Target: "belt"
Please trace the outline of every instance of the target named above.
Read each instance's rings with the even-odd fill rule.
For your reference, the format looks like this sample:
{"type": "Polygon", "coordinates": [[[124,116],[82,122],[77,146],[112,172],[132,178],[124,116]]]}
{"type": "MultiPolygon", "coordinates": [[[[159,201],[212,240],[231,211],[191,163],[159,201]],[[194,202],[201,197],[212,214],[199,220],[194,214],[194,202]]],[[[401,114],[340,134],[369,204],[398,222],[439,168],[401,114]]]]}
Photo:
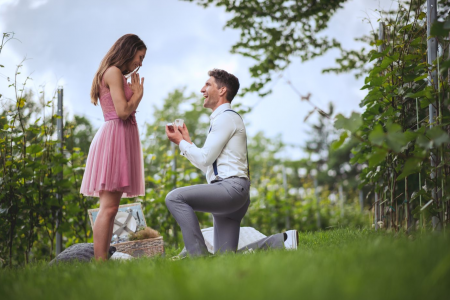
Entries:
{"type": "Polygon", "coordinates": [[[248,178],[236,176],[229,176],[231,177],[223,178],[216,179],[212,181],[211,180],[211,184],[222,181],[227,179],[236,178],[240,178],[249,180],[248,179],[248,178]]]}

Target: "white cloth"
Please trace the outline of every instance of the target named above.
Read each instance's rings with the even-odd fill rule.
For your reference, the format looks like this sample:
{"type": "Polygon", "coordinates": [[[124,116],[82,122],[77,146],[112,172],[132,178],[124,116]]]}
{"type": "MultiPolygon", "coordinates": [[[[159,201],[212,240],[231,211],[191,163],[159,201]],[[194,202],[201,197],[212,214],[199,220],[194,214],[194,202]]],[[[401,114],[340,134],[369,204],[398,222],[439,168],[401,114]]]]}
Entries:
{"type": "Polygon", "coordinates": [[[116,251],[110,258],[110,259],[115,260],[126,260],[133,259],[134,257],[130,255],[125,253],[119,252],[116,251]]]}
{"type": "MultiPolygon", "coordinates": [[[[240,230],[238,249],[240,249],[250,244],[260,240],[266,237],[266,236],[252,227],[241,227],[240,230]]],[[[209,253],[214,254],[214,227],[210,227],[201,230],[209,253]]]]}
{"type": "Polygon", "coordinates": [[[191,163],[205,173],[208,183],[218,178],[214,175],[213,163],[217,160],[217,164],[218,176],[223,179],[234,176],[248,178],[247,173],[247,139],[245,126],[240,116],[233,112],[224,110],[231,109],[229,102],[220,106],[211,114],[210,119],[211,130],[208,135],[203,147],[199,149],[195,144],[191,144],[184,140],[180,142],[179,146],[181,155],[185,156],[191,163]]]}

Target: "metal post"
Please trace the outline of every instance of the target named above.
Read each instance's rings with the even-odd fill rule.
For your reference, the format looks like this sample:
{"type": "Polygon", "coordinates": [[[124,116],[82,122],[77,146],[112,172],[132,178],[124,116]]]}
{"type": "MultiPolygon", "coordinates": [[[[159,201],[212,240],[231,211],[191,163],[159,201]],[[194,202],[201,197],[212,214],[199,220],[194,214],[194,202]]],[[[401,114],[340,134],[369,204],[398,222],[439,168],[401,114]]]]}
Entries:
{"type": "MultiPolygon", "coordinates": [[[[384,40],[385,38],[385,32],[384,28],[385,26],[384,22],[380,22],[379,25],[379,30],[378,39],[380,40],[384,40]]],[[[380,52],[380,53],[384,51],[384,45],[382,44],[378,46],[378,52],[380,52]]]]}
{"type": "MultiPolygon", "coordinates": [[[[419,113],[418,98],[416,98],[416,115],[417,125],[417,129],[418,131],[420,127],[419,124],[419,113]]],[[[419,175],[419,192],[421,192],[422,188],[421,174],[421,170],[420,168],[419,175]]],[[[422,231],[423,227],[423,215],[424,214],[420,213],[420,220],[419,225],[422,231]]],[[[422,207],[422,196],[420,193],[419,198],[419,205],[421,209],[422,207]]],[[[421,162],[420,164],[422,164],[421,162]]]]}
{"type": "MultiPolygon", "coordinates": [[[[381,210],[378,192],[375,191],[374,215],[375,230],[377,231],[379,229],[379,225],[378,223],[381,219],[381,210]]],[[[378,39],[383,41],[384,39],[385,41],[385,25],[384,21],[379,23],[379,28],[378,39]]],[[[378,52],[380,52],[380,53],[384,51],[384,45],[382,44],[378,46],[378,52]]],[[[376,186],[375,189],[376,191],[376,186]]]]}
{"type": "MultiPolygon", "coordinates": [[[[430,33],[432,25],[436,20],[437,14],[437,0],[427,0],[427,63],[431,66],[437,57],[437,53],[438,45],[436,37],[431,37],[430,33]]],[[[432,128],[435,121],[436,115],[436,103],[429,104],[429,127],[432,128]]],[[[428,78],[428,85],[433,86],[436,91],[437,89],[437,73],[436,69],[432,69],[429,73],[428,78]]],[[[432,151],[430,157],[431,162],[431,166],[432,170],[430,176],[433,181],[436,177],[436,173],[435,166],[437,165],[436,161],[437,157],[432,151]]],[[[439,229],[440,225],[439,218],[436,216],[432,216],[432,222],[433,228],[439,229]]],[[[438,204],[437,194],[436,191],[436,186],[432,190],[432,198],[435,203],[438,204]]]]}
{"type": "MultiPolygon", "coordinates": [[[[172,163],[172,172],[173,172],[172,176],[173,186],[173,190],[177,188],[177,180],[176,171],[177,167],[176,156],[176,144],[172,143],[171,144],[171,148],[173,156],[172,163]]],[[[175,243],[175,246],[177,249],[178,245],[178,236],[177,231],[178,225],[176,221],[174,221],[173,231],[175,243]]]]}
{"type": "Polygon", "coordinates": [[[363,190],[360,190],[359,193],[359,197],[360,205],[361,213],[365,212],[364,211],[364,195],[363,190]]]}
{"type": "MultiPolygon", "coordinates": [[[[63,88],[59,86],[58,91],[58,97],[57,114],[59,117],[57,120],[57,135],[58,139],[57,148],[59,153],[63,154],[63,88]]],[[[58,206],[56,214],[56,255],[62,252],[62,235],[59,230],[59,226],[61,221],[62,209],[62,195],[57,191],[56,197],[58,201],[58,206]]],[[[57,174],[57,180],[60,181],[63,179],[63,175],[62,171],[57,174]]]]}
{"type": "MultiPolygon", "coordinates": [[[[288,192],[286,168],[283,162],[282,168],[283,178],[283,185],[285,197],[285,202],[289,201],[288,200],[288,192]]],[[[286,203],[287,208],[286,209],[286,216],[285,223],[286,229],[287,231],[290,227],[290,225],[289,209],[288,204],[290,203],[286,203]]]]}
{"type": "Polygon", "coordinates": [[[343,193],[342,184],[340,184],[338,189],[339,191],[340,205],[341,211],[340,213],[342,219],[344,216],[344,207],[345,199],[343,193]]]}
{"type": "Polygon", "coordinates": [[[376,232],[378,230],[379,208],[379,203],[378,194],[379,193],[375,192],[375,196],[374,211],[374,222],[376,232]]]}
{"type": "Polygon", "coordinates": [[[321,224],[320,207],[320,201],[318,193],[318,187],[317,174],[314,178],[314,191],[316,199],[317,207],[317,225],[319,231],[321,228],[321,224]]]}

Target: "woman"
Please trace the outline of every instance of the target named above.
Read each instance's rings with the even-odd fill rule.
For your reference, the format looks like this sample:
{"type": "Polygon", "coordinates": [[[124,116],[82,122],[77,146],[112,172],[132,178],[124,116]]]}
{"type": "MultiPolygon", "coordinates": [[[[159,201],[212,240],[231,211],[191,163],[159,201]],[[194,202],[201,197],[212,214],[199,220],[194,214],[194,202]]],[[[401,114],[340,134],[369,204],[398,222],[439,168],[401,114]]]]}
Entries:
{"type": "Polygon", "coordinates": [[[143,88],[144,78],[140,79],[139,74],[133,71],[141,67],[147,49],[144,43],[136,34],[126,34],[115,42],[102,61],[93,80],[91,91],[91,102],[96,106],[99,98],[105,122],[95,135],[90,147],[80,192],[86,196],[99,197],[100,209],[95,221],[93,231],[95,259],[106,261],[113,230],[114,220],[122,197],[135,197],[144,195],[143,157],[135,115],[135,111],[143,96],[143,88]],[[124,74],[131,74],[131,84],[128,84],[124,74]]]}

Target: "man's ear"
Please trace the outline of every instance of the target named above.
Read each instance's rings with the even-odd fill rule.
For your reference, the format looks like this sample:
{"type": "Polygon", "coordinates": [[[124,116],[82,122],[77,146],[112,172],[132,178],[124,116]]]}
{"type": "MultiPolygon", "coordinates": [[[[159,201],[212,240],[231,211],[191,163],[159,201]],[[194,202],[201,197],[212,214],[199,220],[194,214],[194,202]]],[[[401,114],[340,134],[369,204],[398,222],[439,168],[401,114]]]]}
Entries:
{"type": "Polygon", "coordinates": [[[227,92],[227,88],[224,86],[220,88],[219,91],[219,95],[221,96],[225,96],[227,92]]]}

